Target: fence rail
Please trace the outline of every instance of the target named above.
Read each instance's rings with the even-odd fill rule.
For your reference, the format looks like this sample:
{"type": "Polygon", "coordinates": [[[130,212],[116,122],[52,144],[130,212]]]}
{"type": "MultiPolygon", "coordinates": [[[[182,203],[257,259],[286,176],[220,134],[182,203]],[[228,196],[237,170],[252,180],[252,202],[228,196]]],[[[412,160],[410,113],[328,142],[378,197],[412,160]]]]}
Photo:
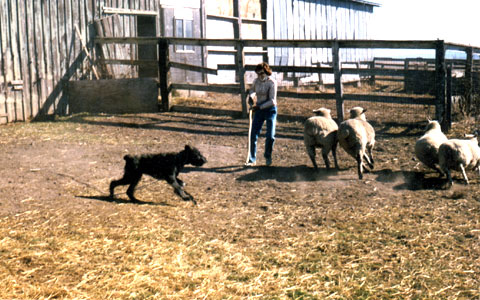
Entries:
{"type": "Polygon", "coordinates": [[[329,99],[336,100],[337,116],[340,121],[344,119],[344,101],[348,100],[408,104],[430,105],[435,106],[435,117],[446,131],[449,126],[448,121],[452,117],[446,116],[448,112],[447,105],[450,95],[447,91],[448,67],[464,67],[467,82],[471,82],[473,73],[477,68],[472,55],[480,53],[480,48],[444,42],[443,40],[420,41],[354,40],[261,40],[168,38],[111,38],[96,38],[96,42],[100,44],[118,43],[143,44],[157,44],[159,53],[159,78],[163,110],[168,110],[172,89],[180,89],[240,94],[242,102],[242,114],[247,115],[245,72],[254,70],[255,66],[245,64],[245,55],[250,52],[246,48],[259,47],[320,48],[329,48],[332,52],[332,59],[331,66],[326,67],[321,64],[314,66],[271,66],[273,71],[278,72],[333,74],[334,78],[335,93],[302,93],[283,91],[278,91],[278,96],[305,99],[329,99]],[[358,63],[356,68],[344,67],[339,54],[341,49],[349,48],[386,49],[427,49],[435,51],[435,59],[424,60],[427,64],[427,71],[433,79],[434,91],[433,96],[419,97],[365,95],[361,94],[345,94],[342,85],[342,75],[352,74],[374,78],[378,76],[389,76],[392,81],[399,77],[405,77],[411,70],[405,67],[406,59],[401,66],[396,59],[384,59],[383,66],[376,65],[380,60],[370,62],[370,64],[358,63]],[[232,47],[236,49],[227,51],[235,55],[235,64],[229,64],[218,65],[217,69],[212,69],[173,62],[169,60],[170,45],[216,46],[232,47]],[[239,83],[235,85],[219,85],[176,83],[171,83],[170,68],[181,68],[213,75],[220,70],[234,70],[239,83]],[[466,60],[446,60],[446,51],[462,51],[466,53],[466,60]],[[386,68],[387,63],[392,67],[386,68]]]}

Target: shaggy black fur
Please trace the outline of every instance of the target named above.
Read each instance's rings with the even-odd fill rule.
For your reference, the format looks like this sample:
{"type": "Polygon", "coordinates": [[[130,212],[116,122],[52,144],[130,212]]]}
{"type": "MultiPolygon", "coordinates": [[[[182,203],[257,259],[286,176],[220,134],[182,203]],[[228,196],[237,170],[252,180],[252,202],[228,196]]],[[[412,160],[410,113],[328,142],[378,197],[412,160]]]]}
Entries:
{"type": "Polygon", "coordinates": [[[124,174],[122,178],[118,180],[113,180],[110,185],[110,197],[114,198],[114,188],[120,185],[128,185],[127,194],[131,201],[138,202],[134,195],[134,190],[144,173],[160,180],[166,180],[174,189],[177,194],[185,201],[191,201],[196,204],[194,198],[183,189],[185,184],[176,176],[181,172],[185,165],[190,164],[196,166],[201,166],[207,162],[206,158],[195,148],[185,144],[184,150],[177,153],[146,154],[137,156],[126,155],[124,158],[126,162],[124,174]]]}

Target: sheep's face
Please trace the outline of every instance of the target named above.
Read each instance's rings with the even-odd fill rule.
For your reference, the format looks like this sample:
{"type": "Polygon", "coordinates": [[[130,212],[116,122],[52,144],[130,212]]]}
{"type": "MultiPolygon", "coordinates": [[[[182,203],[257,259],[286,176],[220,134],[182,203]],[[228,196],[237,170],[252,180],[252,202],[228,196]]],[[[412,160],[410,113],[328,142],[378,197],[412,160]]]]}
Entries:
{"type": "Polygon", "coordinates": [[[325,108],[321,107],[323,108],[320,108],[312,111],[316,114],[314,115],[325,117],[330,117],[330,114],[331,110],[326,108],[325,108]]]}
{"type": "Polygon", "coordinates": [[[358,118],[362,119],[362,120],[366,121],[365,113],[366,111],[367,110],[361,107],[355,107],[351,109],[350,110],[350,117],[351,119],[358,118]]]}
{"type": "Polygon", "coordinates": [[[427,125],[425,129],[425,131],[428,131],[434,129],[441,130],[441,127],[438,121],[434,120],[429,120],[427,125]]]}

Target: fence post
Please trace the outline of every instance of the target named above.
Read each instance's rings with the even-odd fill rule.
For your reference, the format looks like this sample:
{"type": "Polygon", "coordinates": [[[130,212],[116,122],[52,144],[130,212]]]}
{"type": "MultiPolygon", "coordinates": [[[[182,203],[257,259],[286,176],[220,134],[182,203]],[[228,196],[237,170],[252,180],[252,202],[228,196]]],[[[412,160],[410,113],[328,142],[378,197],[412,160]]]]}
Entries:
{"type": "Polygon", "coordinates": [[[450,65],[447,69],[447,81],[446,88],[447,92],[446,97],[447,97],[446,110],[446,129],[447,133],[451,128],[452,122],[451,113],[452,115],[452,68],[450,65]]]}
{"type": "Polygon", "coordinates": [[[466,57],[465,76],[465,113],[469,114],[472,110],[471,103],[472,103],[473,91],[473,47],[469,47],[466,49],[467,59],[466,57]]]}
{"type": "Polygon", "coordinates": [[[166,39],[159,39],[158,45],[159,51],[158,59],[159,85],[161,94],[162,108],[163,111],[169,111],[170,107],[169,108],[170,98],[170,89],[171,77],[169,57],[169,45],[166,39]]]}
{"type": "Polygon", "coordinates": [[[237,69],[236,71],[240,88],[240,92],[242,108],[242,116],[245,117],[247,116],[247,105],[246,100],[247,92],[246,94],[245,72],[245,67],[244,48],[243,43],[244,42],[240,41],[237,43],[236,50],[237,50],[236,55],[236,63],[237,69]]]}
{"type": "Polygon", "coordinates": [[[374,71],[376,62],[375,61],[376,59],[375,56],[370,64],[370,69],[372,70],[372,74],[370,76],[370,85],[373,86],[376,84],[375,75],[375,69],[374,71]]]}
{"type": "Polygon", "coordinates": [[[436,60],[435,58],[436,65],[435,67],[436,71],[435,84],[436,96],[435,115],[436,119],[441,123],[442,130],[446,130],[447,125],[445,116],[446,98],[446,73],[445,54],[446,50],[445,48],[445,44],[443,40],[437,40],[436,45],[436,60]]]}
{"type": "Polygon", "coordinates": [[[336,106],[338,122],[343,122],[344,118],[344,102],[342,85],[341,78],[342,74],[341,73],[341,66],[339,48],[339,43],[336,39],[332,45],[332,54],[334,77],[334,81],[336,100],[336,106]]]}

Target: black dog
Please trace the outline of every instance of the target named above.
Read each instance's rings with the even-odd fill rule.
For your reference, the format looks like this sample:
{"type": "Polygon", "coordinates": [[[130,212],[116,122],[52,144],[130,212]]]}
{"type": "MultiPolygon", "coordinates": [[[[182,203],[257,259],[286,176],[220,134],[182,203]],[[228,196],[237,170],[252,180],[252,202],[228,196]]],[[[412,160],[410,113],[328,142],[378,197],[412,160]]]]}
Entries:
{"type": "Polygon", "coordinates": [[[127,155],[123,156],[126,162],[123,178],[111,182],[110,187],[110,197],[114,198],[114,188],[120,185],[130,185],[127,190],[127,194],[130,200],[134,202],[139,202],[134,196],[134,190],[144,173],[160,180],[166,180],[174,189],[177,194],[185,201],[191,201],[196,204],[194,198],[183,189],[185,184],[177,176],[187,163],[196,166],[201,166],[208,161],[196,148],[186,145],[183,151],[178,153],[148,154],[136,156],[127,155]]]}

